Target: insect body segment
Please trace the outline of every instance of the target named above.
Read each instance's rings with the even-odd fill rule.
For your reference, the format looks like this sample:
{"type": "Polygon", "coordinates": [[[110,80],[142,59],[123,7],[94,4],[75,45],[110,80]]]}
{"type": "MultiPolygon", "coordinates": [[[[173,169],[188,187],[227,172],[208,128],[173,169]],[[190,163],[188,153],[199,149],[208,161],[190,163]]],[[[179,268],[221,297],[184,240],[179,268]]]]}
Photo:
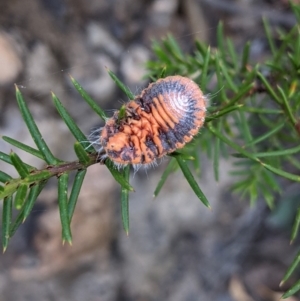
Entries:
{"type": "Polygon", "coordinates": [[[100,142],[107,156],[113,161],[118,164],[147,164],[155,162],[156,159],[183,147],[187,142],[191,141],[194,135],[198,133],[199,129],[203,125],[206,111],[206,99],[196,83],[187,78],[179,76],[171,76],[159,80],[151,84],[145,89],[136,98],[125,105],[125,116],[119,117],[119,112],[115,112],[112,118],[107,121],[100,135],[100,142]]]}

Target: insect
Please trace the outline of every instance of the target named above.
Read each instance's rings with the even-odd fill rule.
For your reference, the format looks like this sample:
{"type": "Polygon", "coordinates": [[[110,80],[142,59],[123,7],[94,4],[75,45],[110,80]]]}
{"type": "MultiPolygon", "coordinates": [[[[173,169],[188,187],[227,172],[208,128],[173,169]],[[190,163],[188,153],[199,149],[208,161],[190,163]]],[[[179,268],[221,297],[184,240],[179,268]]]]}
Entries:
{"type": "Polygon", "coordinates": [[[157,159],[183,147],[188,143],[204,124],[206,109],[206,99],[197,84],[188,78],[180,76],[169,76],[152,83],[137,96],[125,105],[123,115],[118,111],[107,121],[100,134],[100,144],[104,153],[102,160],[108,157],[118,166],[130,164],[137,166],[155,163],[157,159]]]}

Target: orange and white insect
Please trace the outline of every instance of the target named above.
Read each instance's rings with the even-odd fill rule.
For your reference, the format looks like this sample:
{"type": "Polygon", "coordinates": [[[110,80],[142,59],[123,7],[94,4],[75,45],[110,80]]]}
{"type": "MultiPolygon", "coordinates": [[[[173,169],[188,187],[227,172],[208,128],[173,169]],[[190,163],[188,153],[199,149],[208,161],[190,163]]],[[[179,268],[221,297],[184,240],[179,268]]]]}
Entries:
{"type": "Polygon", "coordinates": [[[119,166],[130,164],[137,166],[155,163],[157,159],[183,147],[188,143],[204,124],[206,112],[206,99],[197,84],[188,78],[180,76],[170,76],[153,82],[146,88],[133,100],[128,102],[125,106],[125,114],[120,118],[119,111],[115,112],[113,116],[108,120],[100,133],[100,145],[104,154],[101,159],[109,158],[119,166]]]}

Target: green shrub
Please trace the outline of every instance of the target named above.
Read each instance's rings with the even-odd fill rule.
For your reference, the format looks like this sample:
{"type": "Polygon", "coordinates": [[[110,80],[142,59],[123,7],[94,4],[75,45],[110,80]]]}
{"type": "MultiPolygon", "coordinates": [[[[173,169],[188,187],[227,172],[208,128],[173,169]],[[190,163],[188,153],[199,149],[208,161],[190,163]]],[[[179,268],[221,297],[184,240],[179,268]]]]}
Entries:
{"type": "MultiPolygon", "coordinates": [[[[201,171],[199,152],[205,152],[213,161],[215,180],[219,179],[219,157],[230,155],[236,157],[235,169],[232,174],[236,177],[232,189],[253,205],[259,196],[263,197],[270,208],[274,207],[274,192],[280,192],[283,188],[277,179],[283,177],[290,181],[300,182],[300,176],[294,172],[300,169],[300,147],[299,143],[300,127],[299,115],[300,101],[299,76],[300,72],[300,28],[298,24],[288,32],[278,29],[276,44],[270,33],[268,23],[264,20],[265,30],[271,53],[270,58],[262,64],[253,64],[249,61],[250,41],[246,44],[241,55],[237,54],[231,40],[224,38],[221,22],[217,34],[218,46],[215,50],[200,42],[195,42],[195,52],[189,55],[182,52],[171,35],[160,42],[154,42],[153,49],[156,59],[148,62],[148,77],[153,80],[170,75],[178,74],[192,78],[199,85],[206,95],[216,96],[208,109],[208,115],[205,122],[205,130],[183,149],[170,155],[171,159],[162,175],[154,194],[158,194],[168,176],[174,171],[179,168],[199,199],[209,208],[209,203],[192,175],[201,171]]],[[[107,167],[116,181],[121,185],[121,196],[122,218],[125,231],[129,233],[129,191],[134,191],[129,182],[130,166],[117,170],[109,159],[100,161],[97,151],[93,147],[56,96],[52,94],[55,107],[77,141],[73,148],[79,160],[72,162],[65,162],[54,156],[45,142],[34,121],[20,92],[16,86],[16,96],[22,116],[35,143],[37,148],[30,147],[9,137],[1,137],[7,142],[43,160],[46,166],[41,171],[27,164],[14,152],[7,154],[0,152],[0,160],[13,165],[19,174],[19,178],[14,178],[0,170],[0,197],[3,201],[2,228],[2,244],[5,251],[11,238],[20,225],[29,215],[39,194],[51,177],[58,177],[58,199],[62,228],[62,240],[71,243],[72,239],[70,225],[75,206],[86,171],[90,165],[100,163],[107,167]],[[70,195],[67,195],[70,172],[76,172],[70,195]],[[12,220],[12,212],[13,204],[18,213],[16,219],[12,220]]],[[[72,83],[90,107],[103,120],[107,119],[104,112],[72,77],[72,83]]],[[[281,282],[285,284],[300,262],[300,251],[281,282]]],[[[108,70],[111,77],[131,100],[135,97],[112,72],[108,70]]],[[[296,216],[291,236],[292,243],[298,234],[300,222],[300,208],[296,216]]],[[[300,289],[300,280],[282,297],[286,298],[300,289]]],[[[295,16],[300,22],[300,6],[292,5],[295,16]]]]}

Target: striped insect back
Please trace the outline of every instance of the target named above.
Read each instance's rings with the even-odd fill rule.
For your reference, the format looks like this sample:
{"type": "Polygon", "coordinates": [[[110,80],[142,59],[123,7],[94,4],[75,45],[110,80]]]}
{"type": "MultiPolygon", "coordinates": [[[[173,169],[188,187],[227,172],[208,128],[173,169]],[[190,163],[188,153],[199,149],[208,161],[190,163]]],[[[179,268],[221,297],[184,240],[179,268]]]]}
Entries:
{"type": "Polygon", "coordinates": [[[115,112],[112,118],[107,121],[100,135],[100,143],[106,155],[117,164],[151,164],[157,159],[163,156],[183,147],[188,143],[204,124],[206,109],[206,99],[198,85],[188,78],[179,76],[171,76],[159,80],[151,84],[145,89],[133,100],[129,102],[125,105],[125,114],[120,119],[119,112],[115,112]]]}

